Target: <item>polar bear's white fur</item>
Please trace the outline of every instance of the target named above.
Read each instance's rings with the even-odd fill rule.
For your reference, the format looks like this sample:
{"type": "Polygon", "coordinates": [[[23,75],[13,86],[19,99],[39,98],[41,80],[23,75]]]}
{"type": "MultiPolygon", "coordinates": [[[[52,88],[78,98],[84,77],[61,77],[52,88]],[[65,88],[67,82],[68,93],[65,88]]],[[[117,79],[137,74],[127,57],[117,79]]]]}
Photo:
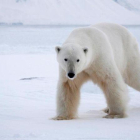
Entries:
{"type": "Polygon", "coordinates": [[[83,83],[87,81],[87,80],[91,80],[98,85],[103,91],[106,98],[108,108],[106,110],[107,113],[106,118],[120,118],[125,117],[127,106],[128,101],[127,84],[132,87],[139,91],[140,91],[140,56],[136,40],[127,29],[117,24],[101,23],[89,27],[79,28],[74,30],[63,44],[61,47],[56,46],[57,58],[59,65],[59,77],[57,95],[57,116],[54,118],[58,120],[69,119],[74,119],[77,115],[77,111],[79,103],[80,93],[80,89],[83,83]]]}

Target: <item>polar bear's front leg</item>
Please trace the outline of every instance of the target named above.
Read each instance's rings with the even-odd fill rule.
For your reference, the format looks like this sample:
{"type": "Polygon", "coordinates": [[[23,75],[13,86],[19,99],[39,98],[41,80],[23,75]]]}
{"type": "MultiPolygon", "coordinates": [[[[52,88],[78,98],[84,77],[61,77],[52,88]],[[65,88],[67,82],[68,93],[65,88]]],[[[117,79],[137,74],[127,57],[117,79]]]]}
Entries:
{"type": "Polygon", "coordinates": [[[108,115],[104,116],[104,118],[122,118],[126,116],[126,111],[128,99],[127,89],[126,85],[123,80],[120,74],[118,73],[119,74],[114,75],[110,77],[111,76],[107,76],[105,80],[104,81],[101,86],[105,94],[108,106],[108,115]]]}
{"type": "Polygon", "coordinates": [[[64,82],[58,81],[58,85],[57,98],[57,116],[53,119],[60,120],[69,120],[75,118],[77,114],[78,105],[79,105],[80,92],[78,88],[73,85],[70,85],[70,83],[68,81],[63,83],[64,82]]]}

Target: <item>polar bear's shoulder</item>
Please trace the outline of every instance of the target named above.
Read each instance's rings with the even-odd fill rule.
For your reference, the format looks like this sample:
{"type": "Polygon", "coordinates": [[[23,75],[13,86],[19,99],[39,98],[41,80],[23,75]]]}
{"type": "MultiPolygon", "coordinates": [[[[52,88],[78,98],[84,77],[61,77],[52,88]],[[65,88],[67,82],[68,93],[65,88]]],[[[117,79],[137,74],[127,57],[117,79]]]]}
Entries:
{"type": "Polygon", "coordinates": [[[113,23],[99,23],[97,24],[89,26],[95,28],[96,28],[104,32],[104,33],[108,32],[113,33],[114,32],[118,34],[122,34],[125,35],[123,34],[127,35],[131,35],[132,36],[128,30],[127,29],[127,28],[121,25],[113,23]]]}

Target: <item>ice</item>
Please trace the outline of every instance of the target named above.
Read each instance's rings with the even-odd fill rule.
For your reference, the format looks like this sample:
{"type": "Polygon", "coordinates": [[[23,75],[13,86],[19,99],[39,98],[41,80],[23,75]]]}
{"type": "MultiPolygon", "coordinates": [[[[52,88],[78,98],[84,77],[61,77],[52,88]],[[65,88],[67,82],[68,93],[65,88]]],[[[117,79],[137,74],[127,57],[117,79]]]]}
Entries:
{"type": "MultiPolygon", "coordinates": [[[[55,45],[61,45],[68,35],[75,27],[53,28],[15,28],[17,27],[4,28],[0,27],[0,34],[0,140],[71,140],[89,140],[93,139],[98,140],[107,140],[105,139],[114,140],[136,140],[140,139],[140,93],[129,87],[130,100],[128,113],[128,117],[123,119],[109,119],[101,118],[106,114],[101,110],[106,107],[106,104],[104,96],[98,86],[89,82],[85,84],[81,91],[81,100],[79,110],[79,117],[78,119],[63,121],[55,121],[50,119],[56,115],[56,93],[58,77],[58,64],[56,60],[56,55],[54,49],[55,45]]],[[[140,27],[131,27],[133,26],[127,28],[139,39],[140,33],[140,27]]]]}

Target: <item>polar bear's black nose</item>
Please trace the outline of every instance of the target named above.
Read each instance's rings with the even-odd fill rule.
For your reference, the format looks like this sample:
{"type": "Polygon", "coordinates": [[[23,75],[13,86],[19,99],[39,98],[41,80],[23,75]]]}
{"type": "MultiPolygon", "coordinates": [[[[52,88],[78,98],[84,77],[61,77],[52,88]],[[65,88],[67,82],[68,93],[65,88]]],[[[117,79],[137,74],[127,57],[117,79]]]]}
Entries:
{"type": "Polygon", "coordinates": [[[70,72],[69,74],[68,72],[68,77],[71,78],[72,78],[76,75],[75,74],[70,72]]]}

